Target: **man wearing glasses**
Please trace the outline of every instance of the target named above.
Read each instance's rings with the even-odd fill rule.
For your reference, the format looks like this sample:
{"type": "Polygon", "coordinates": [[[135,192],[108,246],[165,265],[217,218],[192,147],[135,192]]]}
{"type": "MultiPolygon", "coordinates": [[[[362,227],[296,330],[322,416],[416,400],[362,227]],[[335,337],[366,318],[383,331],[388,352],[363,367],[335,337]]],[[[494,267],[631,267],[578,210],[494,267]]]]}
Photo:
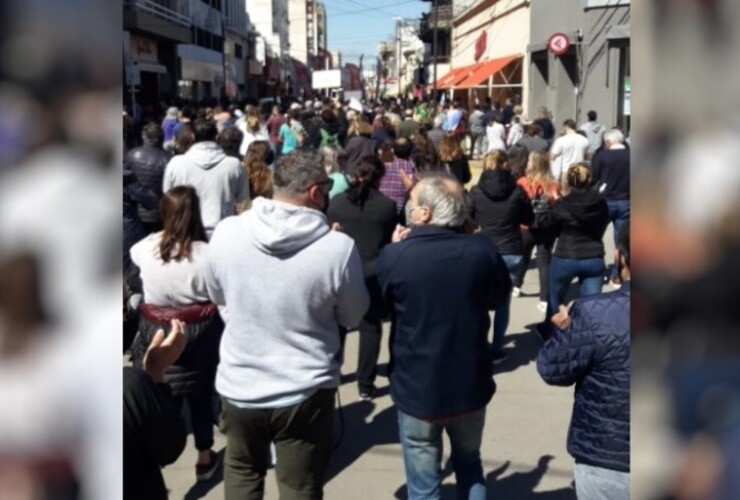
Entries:
{"type": "Polygon", "coordinates": [[[321,498],[325,473],[331,453],[334,397],[340,381],[340,340],[338,325],[351,329],[358,325],[369,305],[360,256],[350,236],[330,230],[325,214],[333,181],[327,177],[320,154],[307,151],[296,151],[279,159],[273,178],[274,199],[257,198],[249,211],[220,222],[209,244],[206,279],[211,300],[228,309],[228,318],[222,339],[215,387],[223,399],[223,424],[227,438],[224,476],[226,500],[263,498],[265,475],[270,464],[270,443],[274,441],[277,455],[276,476],[281,498],[321,498]]]}

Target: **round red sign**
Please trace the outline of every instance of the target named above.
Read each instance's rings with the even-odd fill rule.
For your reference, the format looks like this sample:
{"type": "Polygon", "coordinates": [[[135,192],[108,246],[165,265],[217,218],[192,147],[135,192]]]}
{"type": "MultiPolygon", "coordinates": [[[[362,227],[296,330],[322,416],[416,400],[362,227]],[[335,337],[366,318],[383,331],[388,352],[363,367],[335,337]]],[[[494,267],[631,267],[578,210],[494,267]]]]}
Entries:
{"type": "Polygon", "coordinates": [[[554,33],[549,39],[547,44],[548,50],[556,56],[560,56],[564,54],[569,50],[570,46],[570,41],[567,35],[563,33],[554,33]]]}

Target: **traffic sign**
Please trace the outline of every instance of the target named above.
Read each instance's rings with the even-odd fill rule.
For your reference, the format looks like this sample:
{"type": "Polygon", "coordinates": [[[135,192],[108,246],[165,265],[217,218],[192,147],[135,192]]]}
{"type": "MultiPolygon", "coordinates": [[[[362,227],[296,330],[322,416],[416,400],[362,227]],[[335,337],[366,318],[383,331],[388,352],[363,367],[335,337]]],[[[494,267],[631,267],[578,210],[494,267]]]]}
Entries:
{"type": "Polygon", "coordinates": [[[556,56],[560,56],[564,54],[569,50],[570,46],[570,42],[569,38],[566,34],[562,33],[555,33],[548,39],[547,46],[549,51],[556,56]]]}

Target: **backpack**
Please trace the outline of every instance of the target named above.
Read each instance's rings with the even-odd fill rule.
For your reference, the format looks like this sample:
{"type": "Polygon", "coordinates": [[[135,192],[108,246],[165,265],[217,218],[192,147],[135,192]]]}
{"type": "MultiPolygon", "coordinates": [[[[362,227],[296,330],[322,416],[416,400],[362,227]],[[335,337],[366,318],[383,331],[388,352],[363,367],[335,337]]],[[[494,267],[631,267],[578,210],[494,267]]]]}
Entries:
{"type": "Polygon", "coordinates": [[[545,188],[539,187],[536,191],[530,202],[533,210],[534,216],[533,222],[530,226],[530,230],[540,231],[547,230],[549,225],[548,223],[552,209],[547,194],[544,189],[545,188]]]}
{"type": "Polygon", "coordinates": [[[338,146],[338,134],[329,134],[323,127],[320,131],[321,137],[321,141],[319,146],[319,150],[323,149],[326,146],[338,146]]]}

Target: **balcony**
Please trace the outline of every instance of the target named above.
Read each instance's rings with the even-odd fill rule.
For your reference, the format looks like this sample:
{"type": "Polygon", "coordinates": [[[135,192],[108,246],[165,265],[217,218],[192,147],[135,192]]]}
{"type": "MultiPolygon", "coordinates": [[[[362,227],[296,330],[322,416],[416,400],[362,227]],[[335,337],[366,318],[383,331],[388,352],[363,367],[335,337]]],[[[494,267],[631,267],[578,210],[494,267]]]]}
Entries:
{"type": "MultiPolygon", "coordinates": [[[[419,30],[419,38],[426,43],[432,43],[433,38],[434,20],[435,20],[433,8],[431,12],[422,14],[419,30]]],[[[437,6],[437,24],[438,32],[443,32],[451,30],[453,17],[452,17],[453,10],[451,5],[437,6]]]]}
{"type": "Polygon", "coordinates": [[[169,7],[172,2],[165,0],[156,1],[150,0],[124,0],[124,29],[145,31],[155,35],[175,40],[184,43],[189,43],[191,39],[190,27],[191,23],[185,12],[180,12],[169,7]]]}

